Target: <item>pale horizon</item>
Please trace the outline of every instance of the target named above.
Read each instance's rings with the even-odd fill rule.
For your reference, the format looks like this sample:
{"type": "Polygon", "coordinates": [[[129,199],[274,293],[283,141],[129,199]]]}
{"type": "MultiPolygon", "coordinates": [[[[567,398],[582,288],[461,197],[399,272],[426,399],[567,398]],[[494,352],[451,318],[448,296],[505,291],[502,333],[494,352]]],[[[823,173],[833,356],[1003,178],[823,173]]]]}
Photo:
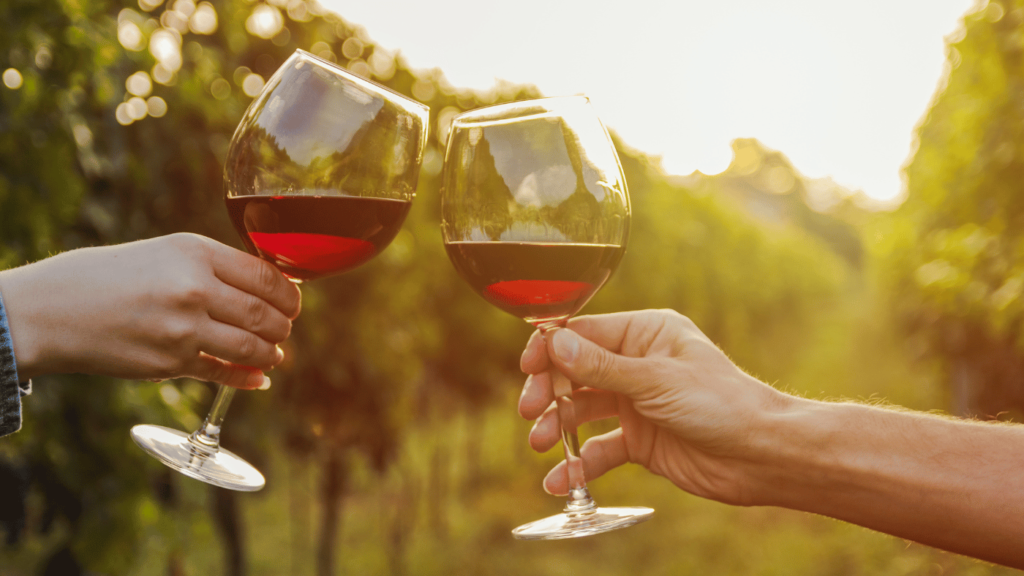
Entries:
{"type": "Polygon", "coordinates": [[[872,199],[893,204],[904,193],[900,169],[909,158],[914,133],[943,78],[946,56],[944,39],[962,27],[961,16],[975,5],[974,0],[870,0],[854,5],[830,5],[808,0],[789,0],[768,5],[750,0],[674,4],[647,0],[629,2],[520,0],[511,11],[507,4],[481,4],[467,0],[353,2],[349,0],[321,0],[322,6],[363,27],[376,43],[400,54],[414,70],[440,69],[455,87],[488,90],[499,80],[537,86],[545,96],[587,94],[608,126],[629,146],[659,159],[668,174],[720,173],[732,158],[731,140],[752,137],[787,156],[799,172],[811,179],[830,177],[849,190],[861,190],[872,199]]]}

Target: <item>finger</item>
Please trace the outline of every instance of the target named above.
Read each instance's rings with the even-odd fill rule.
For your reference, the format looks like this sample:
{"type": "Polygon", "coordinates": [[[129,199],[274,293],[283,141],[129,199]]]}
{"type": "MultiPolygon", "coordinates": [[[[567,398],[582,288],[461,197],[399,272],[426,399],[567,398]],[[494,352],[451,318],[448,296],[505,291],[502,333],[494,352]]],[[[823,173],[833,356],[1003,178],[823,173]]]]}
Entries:
{"type": "MultiPolygon", "coordinates": [[[[591,438],[585,442],[581,450],[585,478],[588,482],[596,479],[612,469],[628,462],[628,453],[622,429],[619,428],[608,433],[591,438]]],[[[566,470],[566,462],[563,460],[550,471],[543,481],[542,485],[545,491],[553,495],[568,495],[568,478],[566,470]]]]}
{"type": "Polygon", "coordinates": [[[212,382],[246,390],[253,390],[258,389],[265,390],[270,388],[270,380],[261,370],[246,366],[237,365],[206,354],[200,353],[196,360],[189,376],[200,380],[212,382]]]}
{"type": "Polygon", "coordinates": [[[283,359],[283,351],[271,343],[261,338],[255,334],[230,325],[215,321],[210,321],[204,327],[200,344],[201,351],[218,358],[237,364],[264,370],[268,370],[280,363],[283,359]]]}
{"type": "Polygon", "coordinates": [[[266,301],[251,294],[225,284],[220,284],[209,304],[209,316],[214,320],[251,332],[272,343],[280,343],[289,336],[291,328],[291,322],[287,316],[266,301]]]}
{"type": "Polygon", "coordinates": [[[575,383],[584,386],[620,392],[629,395],[642,393],[657,382],[652,373],[655,365],[652,360],[622,356],[611,352],[568,329],[558,329],[548,333],[547,344],[549,355],[558,370],[575,383]]]}
{"type": "MultiPolygon", "coordinates": [[[[573,392],[573,404],[575,411],[577,425],[616,416],[618,415],[618,400],[615,394],[610,392],[592,389],[581,389],[573,392]]],[[[529,441],[532,448],[539,452],[545,452],[556,446],[561,439],[560,421],[558,417],[557,406],[553,401],[536,422],[529,434],[529,441]]]]}
{"type": "Polygon", "coordinates": [[[550,365],[544,340],[543,334],[538,330],[533,333],[530,338],[521,357],[520,367],[523,372],[529,374],[537,374],[547,369],[550,365]]]}
{"type": "Polygon", "coordinates": [[[215,276],[227,284],[267,301],[289,318],[294,319],[301,309],[301,294],[296,285],[291,282],[274,266],[263,260],[219,243],[213,243],[213,267],[215,276]]]}
{"type": "Polygon", "coordinates": [[[589,315],[572,318],[568,323],[568,327],[573,331],[601,347],[616,353],[621,351],[622,346],[631,324],[643,311],[631,311],[597,315],[589,315]]]}
{"type": "Polygon", "coordinates": [[[554,400],[550,379],[550,374],[546,372],[530,375],[525,382],[519,402],[519,413],[524,419],[533,420],[539,417],[554,400]]]}

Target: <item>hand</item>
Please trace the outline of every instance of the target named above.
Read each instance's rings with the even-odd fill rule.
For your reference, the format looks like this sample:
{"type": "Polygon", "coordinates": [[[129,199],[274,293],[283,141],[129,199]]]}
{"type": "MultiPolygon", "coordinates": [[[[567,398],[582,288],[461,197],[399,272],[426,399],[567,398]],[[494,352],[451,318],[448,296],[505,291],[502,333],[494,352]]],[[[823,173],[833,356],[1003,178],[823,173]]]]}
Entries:
{"type": "MultiPolygon", "coordinates": [[[[645,311],[573,318],[566,329],[549,331],[546,338],[535,331],[522,355],[521,368],[528,376],[519,404],[520,415],[537,421],[528,438],[533,448],[545,452],[557,444],[561,436],[548,371],[556,368],[580,388],[573,393],[578,423],[618,416],[620,429],[589,439],[582,448],[585,475],[589,481],[626,462],[638,463],[690,493],[733,504],[753,504],[759,500],[758,469],[763,459],[757,433],[766,416],[796,400],[744,373],[688,319],[672,311],[645,311]]],[[[551,494],[567,494],[568,484],[564,460],[545,477],[544,487],[551,494]]]]}
{"type": "Polygon", "coordinates": [[[87,373],[133,379],[159,380],[186,376],[250,390],[269,384],[263,373],[283,361],[283,352],[275,345],[285,340],[300,309],[300,291],[269,263],[204,237],[190,234],[173,235],[108,247],[78,249],[0,274],[0,287],[8,317],[19,376],[23,380],[49,373],[87,373]]]}

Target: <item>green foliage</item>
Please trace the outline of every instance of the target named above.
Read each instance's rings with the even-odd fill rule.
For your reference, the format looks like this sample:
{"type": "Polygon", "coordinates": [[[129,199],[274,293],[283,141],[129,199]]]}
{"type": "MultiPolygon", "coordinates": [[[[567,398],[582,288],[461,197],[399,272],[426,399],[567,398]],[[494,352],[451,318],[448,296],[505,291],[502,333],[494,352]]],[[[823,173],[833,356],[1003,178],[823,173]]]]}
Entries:
{"type": "Polygon", "coordinates": [[[917,150],[906,169],[908,200],[885,226],[879,226],[875,250],[886,258],[885,272],[893,293],[893,303],[904,324],[921,337],[932,352],[945,360],[956,393],[958,413],[993,415],[1011,408],[1024,409],[1024,390],[1018,385],[1024,373],[1024,228],[1024,197],[1019,190],[1024,171],[1024,99],[1024,43],[1024,3],[1016,0],[993,0],[986,8],[966,16],[963,29],[949,42],[946,81],[919,129],[917,150]]]}

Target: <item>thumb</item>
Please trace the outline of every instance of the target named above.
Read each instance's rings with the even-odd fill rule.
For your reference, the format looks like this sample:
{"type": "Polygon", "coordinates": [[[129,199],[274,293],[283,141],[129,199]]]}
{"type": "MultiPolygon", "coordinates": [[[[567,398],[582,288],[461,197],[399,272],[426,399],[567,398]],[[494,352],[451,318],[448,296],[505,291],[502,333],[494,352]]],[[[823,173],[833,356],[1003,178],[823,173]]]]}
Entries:
{"type": "Polygon", "coordinates": [[[559,370],[573,382],[580,385],[631,395],[636,393],[646,383],[653,381],[645,376],[650,370],[645,360],[618,355],[607,350],[566,328],[553,330],[547,338],[548,354],[559,370]]]}

